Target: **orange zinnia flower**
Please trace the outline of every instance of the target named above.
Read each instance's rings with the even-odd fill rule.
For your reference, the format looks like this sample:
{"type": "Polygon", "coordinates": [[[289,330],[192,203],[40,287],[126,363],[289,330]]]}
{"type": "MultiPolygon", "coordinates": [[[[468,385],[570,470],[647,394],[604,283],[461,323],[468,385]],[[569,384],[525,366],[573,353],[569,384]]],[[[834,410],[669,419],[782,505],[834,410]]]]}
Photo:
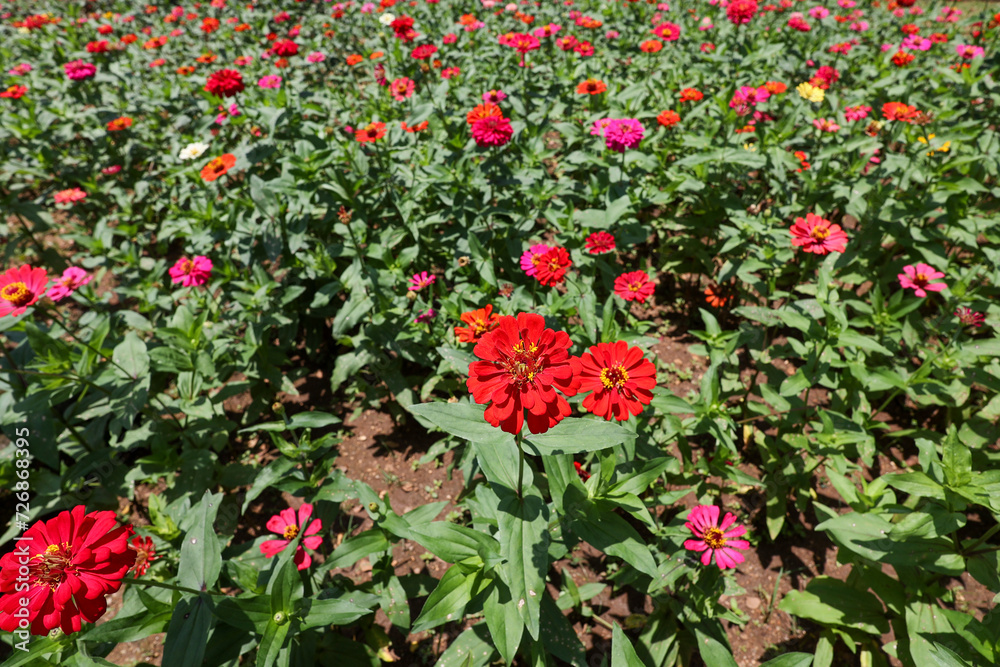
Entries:
{"type": "Polygon", "coordinates": [[[228,172],[235,164],[236,160],[235,155],[227,153],[210,161],[200,172],[202,179],[210,182],[217,179],[228,172]]]}
{"type": "Polygon", "coordinates": [[[704,291],[706,303],[713,308],[722,308],[733,299],[729,286],[716,285],[718,286],[709,285],[704,291]]]}
{"type": "Polygon", "coordinates": [[[467,327],[455,327],[454,330],[458,343],[477,343],[481,336],[495,329],[499,323],[500,316],[492,311],[492,305],[488,305],[483,308],[463,313],[460,316],[461,321],[467,324],[467,327]]]}
{"type": "Polygon", "coordinates": [[[476,107],[467,114],[467,123],[471,125],[478,120],[489,117],[502,117],[502,112],[498,105],[487,102],[486,103],[477,105],[476,107]]]}
{"type": "Polygon", "coordinates": [[[119,131],[127,129],[133,124],[133,119],[129,117],[119,117],[107,123],[107,130],[110,132],[119,131]]]}
{"type": "Polygon", "coordinates": [[[599,94],[607,90],[607,87],[604,82],[598,79],[589,78],[577,86],[576,91],[579,94],[587,94],[594,95],[599,94]]]}
{"type": "Polygon", "coordinates": [[[381,122],[373,122],[363,128],[358,129],[355,134],[356,140],[361,143],[372,142],[382,138],[386,133],[385,124],[381,122]]]}
{"type": "Polygon", "coordinates": [[[349,66],[352,66],[357,64],[364,60],[362,56],[358,54],[352,54],[347,57],[346,61],[349,66]]]}

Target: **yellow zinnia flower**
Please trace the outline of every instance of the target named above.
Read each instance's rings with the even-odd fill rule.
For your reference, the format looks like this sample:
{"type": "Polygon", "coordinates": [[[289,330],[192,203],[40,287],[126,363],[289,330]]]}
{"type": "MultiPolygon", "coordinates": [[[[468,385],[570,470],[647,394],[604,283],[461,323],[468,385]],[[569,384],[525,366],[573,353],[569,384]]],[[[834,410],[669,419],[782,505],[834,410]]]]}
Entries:
{"type": "Polygon", "coordinates": [[[821,103],[825,98],[825,94],[824,90],[813,85],[808,82],[803,82],[796,87],[797,91],[802,98],[814,103],[821,103]]]}

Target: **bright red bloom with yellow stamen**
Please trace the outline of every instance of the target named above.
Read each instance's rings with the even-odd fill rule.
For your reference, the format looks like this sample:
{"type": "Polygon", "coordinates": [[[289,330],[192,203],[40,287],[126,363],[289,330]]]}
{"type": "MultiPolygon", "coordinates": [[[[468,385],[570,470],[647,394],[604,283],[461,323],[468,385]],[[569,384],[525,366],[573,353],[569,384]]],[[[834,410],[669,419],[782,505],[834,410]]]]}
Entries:
{"type": "Polygon", "coordinates": [[[13,551],[0,558],[0,629],[10,633],[17,628],[19,619],[13,615],[21,609],[21,598],[27,598],[31,635],[46,635],[51,629],[60,628],[67,633],[80,632],[83,622],[97,622],[107,609],[106,597],[120,589],[123,579],[134,564],[137,553],[129,548],[128,539],[133,533],[131,525],[120,526],[113,511],[86,512],[84,505],[78,505],[71,511],[64,511],[51,520],[35,522],[24,534],[13,551]],[[27,568],[27,591],[19,591],[19,573],[22,566],[27,568]]]}
{"type": "Polygon", "coordinates": [[[122,131],[131,127],[133,123],[133,118],[124,116],[123,117],[119,117],[107,123],[107,130],[110,132],[122,131]]]}
{"type": "Polygon", "coordinates": [[[136,576],[143,576],[147,571],[151,562],[157,560],[155,545],[151,537],[144,537],[136,536],[131,539],[129,548],[136,553],[136,559],[132,569],[136,576]]]}
{"type": "Polygon", "coordinates": [[[652,390],[656,385],[656,371],[654,365],[644,357],[642,350],[637,347],[630,347],[624,340],[613,343],[601,343],[592,347],[580,357],[581,370],[579,375],[581,383],[580,392],[594,392],[583,399],[582,408],[609,421],[613,419],[620,421],[626,420],[632,415],[639,415],[653,398],[652,390]]]}
{"type": "Polygon", "coordinates": [[[792,236],[792,245],[801,247],[804,252],[825,255],[831,252],[844,252],[849,238],[840,226],[812,213],[807,213],[806,218],[797,217],[795,222],[790,229],[792,236]]]}
{"type": "Polygon", "coordinates": [[[372,142],[382,138],[386,133],[386,128],[384,123],[380,122],[372,122],[365,127],[357,130],[355,134],[356,140],[361,143],[372,142]]]}
{"type": "Polygon", "coordinates": [[[544,433],[571,414],[570,406],[564,397],[576,395],[579,385],[578,372],[579,360],[568,352],[572,342],[566,332],[547,329],[543,316],[533,313],[520,313],[516,316],[501,316],[496,329],[483,335],[472,352],[481,360],[470,364],[467,386],[477,404],[488,404],[484,414],[486,421],[508,433],[519,434],[526,420],[531,433],[544,433]]]}
{"type": "Polygon", "coordinates": [[[640,271],[634,271],[623,274],[616,279],[614,285],[614,293],[626,301],[637,301],[643,304],[655,292],[655,286],[650,279],[647,273],[640,271]]]}
{"type": "Polygon", "coordinates": [[[492,305],[488,305],[483,308],[466,312],[460,315],[460,320],[469,326],[465,327],[455,327],[454,332],[459,343],[471,343],[478,342],[483,335],[495,329],[499,323],[500,316],[492,312],[492,305]]]}
{"type": "Polygon", "coordinates": [[[10,268],[4,274],[0,275],[0,317],[11,315],[15,317],[24,313],[26,309],[38,301],[44,295],[48,282],[48,278],[45,269],[24,265],[17,268],[10,268]]]}
{"type": "Polygon", "coordinates": [[[552,286],[563,282],[568,269],[572,264],[569,253],[565,248],[559,247],[555,247],[547,251],[538,258],[537,267],[535,278],[542,284],[548,286],[552,286]]]}

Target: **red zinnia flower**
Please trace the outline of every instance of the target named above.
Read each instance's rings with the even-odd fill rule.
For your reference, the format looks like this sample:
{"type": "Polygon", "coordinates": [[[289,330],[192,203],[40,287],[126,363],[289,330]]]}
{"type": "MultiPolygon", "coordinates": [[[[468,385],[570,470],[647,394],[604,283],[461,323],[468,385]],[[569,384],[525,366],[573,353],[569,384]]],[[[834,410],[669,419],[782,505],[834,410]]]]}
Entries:
{"type": "Polygon", "coordinates": [[[273,43],[270,50],[274,54],[280,57],[288,57],[296,55],[299,49],[298,45],[292,40],[285,39],[283,40],[278,40],[273,43]]]}
{"type": "Polygon", "coordinates": [[[0,98],[19,99],[28,92],[28,87],[21,85],[12,85],[2,92],[0,92],[0,98]]]}
{"type": "Polygon", "coordinates": [[[121,131],[130,128],[133,123],[133,119],[129,117],[119,117],[107,123],[107,130],[110,132],[121,131]]]}
{"type": "Polygon", "coordinates": [[[44,294],[49,281],[45,269],[22,265],[21,267],[8,269],[4,274],[0,274],[0,318],[10,315],[15,317],[24,313],[28,307],[37,302],[44,294]]]}
{"type": "Polygon", "coordinates": [[[357,130],[355,136],[357,141],[362,143],[369,142],[373,142],[383,137],[387,131],[384,123],[380,122],[372,122],[365,127],[357,130]]]}
{"type": "Polygon", "coordinates": [[[768,90],[768,92],[774,95],[781,94],[787,91],[787,85],[781,82],[769,81],[764,84],[764,88],[768,90]]]}
{"type": "Polygon", "coordinates": [[[244,90],[244,85],[241,73],[235,70],[227,69],[222,69],[210,75],[204,88],[208,93],[221,97],[230,97],[244,90]]]}
{"type": "Polygon", "coordinates": [[[411,52],[411,56],[415,59],[420,60],[425,60],[438,51],[437,47],[431,44],[424,44],[417,47],[411,52]]]}
{"type": "Polygon", "coordinates": [[[642,304],[651,296],[655,290],[655,286],[651,281],[647,273],[640,271],[634,271],[625,273],[616,278],[614,285],[614,293],[626,301],[637,301],[642,304]]]}
{"type": "Polygon", "coordinates": [[[685,88],[681,90],[680,97],[680,102],[699,101],[704,97],[702,92],[693,88],[685,88]]]}
{"type": "Polygon", "coordinates": [[[347,57],[346,63],[350,66],[356,65],[364,60],[363,56],[356,54],[352,54],[347,57]]]}
{"type": "Polygon", "coordinates": [[[607,87],[605,83],[598,79],[590,78],[577,85],[576,90],[577,94],[586,94],[595,95],[606,91],[607,87]]]}
{"type": "Polygon", "coordinates": [[[484,414],[486,421],[507,433],[519,434],[526,420],[531,433],[544,433],[572,413],[568,402],[556,390],[569,397],[577,394],[579,361],[567,352],[573,343],[566,332],[547,329],[542,315],[521,312],[515,317],[502,315],[496,329],[483,335],[472,352],[481,360],[470,364],[467,386],[477,404],[488,404],[484,414]]]}
{"type": "Polygon", "coordinates": [[[201,170],[200,175],[206,181],[210,182],[216,180],[220,177],[225,174],[235,165],[236,159],[234,155],[227,153],[213,159],[201,170]]]}
{"type": "Polygon", "coordinates": [[[916,58],[913,54],[903,51],[899,51],[894,54],[891,60],[896,67],[902,67],[907,65],[916,58]]]}
{"type": "Polygon", "coordinates": [[[599,231],[591,234],[585,239],[585,245],[590,254],[602,254],[614,251],[616,247],[614,236],[606,231],[599,231]]]}
{"type": "Polygon", "coordinates": [[[658,40],[648,40],[640,43],[640,50],[646,53],[656,53],[663,49],[663,43],[658,40]]]}
{"type": "Polygon", "coordinates": [[[981,327],[985,320],[985,316],[981,313],[974,311],[970,307],[961,306],[955,311],[955,315],[959,318],[961,324],[976,327],[981,327]]]}
{"type": "Polygon", "coordinates": [[[735,25],[745,24],[749,23],[758,10],[758,3],[754,0],[732,0],[729,4],[726,9],[727,18],[735,25]]]}
{"type": "Polygon", "coordinates": [[[46,635],[51,629],[60,628],[66,633],[79,632],[83,622],[97,622],[107,609],[106,597],[120,589],[123,579],[135,562],[136,552],[128,548],[128,539],[132,532],[131,525],[119,526],[113,511],[86,512],[84,505],[78,505],[71,511],[65,511],[45,522],[38,521],[25,532],[14,551],[0,557],[0,630],[11,632],[18,628],[19,618],[14,615],[22,608],[22,600],[27,599],[31,635],[46,635]],[[25,569],[28,589],[24,590],[24,574],[25,569]]]}
{"type": "Polygon", "coordinates": [[[294,555],[293,560],[299,570],[307,569],[312,563],[311,556],[305,552],[304,547],[313,550],[319,547],[323,537],[316,535],[322,528],[320,519],[315,519],[306,526],[314,507],[310,504],[304,503],[299,509],[296,518],[296,512],[289,507],[269,519],[266,526],[269,531],[282,535],[284,539],[268,540],[260,544],[260,550],[268,559],[284,550],[302,531],[304,536],[294,555]]]}
{"type": "Polygon", "coordinates": [[[547,251],[538,258],[537,269],[535,277],[542,285],[553,286],[564,281],[566,272],[572,264],[568,251],[564,248],[560,247],[554,247],[547,251]]]}
{"type": "Polygon", "coordinates": [[[581,369],[579,373],[581,392],[593,391],[584,398],[581,405],[586,410],[609,421],[613,419],[623,421],[642,412],[644,406],[649,404],[653,398],[652,390],[656,385],[656,371],[654,365],[644,357],[642,350],[637,347],[630,347],[624,340],[613,343],[601,343],[591,347],[580,358],[581,369]]]}
{"type": "Polygon", "coordinates": [[[803,251],[820,255],[825,255],[831,252],[845,252],[848,238],[840,226],[812,213],[807,213],[806,218],[797,217],[790,229],[792,236],[792,245],[802,247],[803,251]]]}
{"type": "Polygon", "coordinates": [[[478,342],[482,336],[496,328],[499,323],[500,316],[492,312],[492,305],[488,305],[483,308],[466,312],[460,315],[461,322],[467,323],[468,327],[455,327],[454,332],[459,343],[471,343],[478,342]]]}
{"type": "Polygon", "coordinates": [[[513,133],[513,129],[508,119],[502,117],[490,116],[475,121],[470,127],[471,134],[477,145],[481,147],[487,146],[491,147],[496,146],[502,146],[509,142],[513,133]]]}
{"type": "Polygon", "coordinates": [[[675,125],[680,121],[680,117],[678,113],[672,110],[666,110],[657,115],[657,120],[660,125],[666,127],[671,127],[675,125]]]}

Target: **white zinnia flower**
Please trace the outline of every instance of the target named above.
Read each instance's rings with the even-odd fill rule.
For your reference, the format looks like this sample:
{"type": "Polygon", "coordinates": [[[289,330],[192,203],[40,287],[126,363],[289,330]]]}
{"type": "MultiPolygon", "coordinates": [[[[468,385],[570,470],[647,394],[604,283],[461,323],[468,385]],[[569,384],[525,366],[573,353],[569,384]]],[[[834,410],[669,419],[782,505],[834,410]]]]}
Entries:
{"type": "Polygon", "coordinates": [[[199,142],[195,142],[190,144],[180,151],[179,156],[181,160],[192,160],[202,155],[209,147],[208,143],[199,142]]]}
{"type": "Polygon", "coordinates": [[[386,12],[379,17],[379,22],[383,25],[387,26],[391,24],[396,18],[393,13],[386,12]]]}

